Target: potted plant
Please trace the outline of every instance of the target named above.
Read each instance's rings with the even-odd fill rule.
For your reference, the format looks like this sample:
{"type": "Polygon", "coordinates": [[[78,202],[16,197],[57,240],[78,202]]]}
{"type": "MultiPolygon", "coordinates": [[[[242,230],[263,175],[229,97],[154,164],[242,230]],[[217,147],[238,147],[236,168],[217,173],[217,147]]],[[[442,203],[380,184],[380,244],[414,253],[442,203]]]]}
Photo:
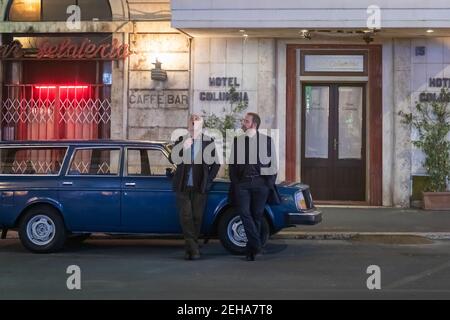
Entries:
{"type": "Polygon", "coordinates": [[[450,193],[447,189],[447,183],[450,173],[450,142],[447,138],[450,131],[450,109],[449,105],[450,99],[450,94],[447,89],[442,89],[436,100],[431,102],[417,103],[415,109],[415,113],[408,113],[398,112],[402,119],[402,123],[409,125],[417,130],[418,136],[418,140],[412,142],[412,144],[422,150],[425,156],[423,164],[428,176],[423,192],[423,208],[427,210],[450,210],[450,193]]]}

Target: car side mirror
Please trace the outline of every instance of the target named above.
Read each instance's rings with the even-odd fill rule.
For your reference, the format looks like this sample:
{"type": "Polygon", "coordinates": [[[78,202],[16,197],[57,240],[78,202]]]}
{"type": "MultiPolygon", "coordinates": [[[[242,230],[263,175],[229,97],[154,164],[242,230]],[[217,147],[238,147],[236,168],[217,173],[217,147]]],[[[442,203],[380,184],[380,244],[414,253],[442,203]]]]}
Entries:
{"type": "Polygon", "coordinates": [[[172,178],[174,176],[174,172],[173,168],[166,168],[166,176],[170,178],[172,178]]]}

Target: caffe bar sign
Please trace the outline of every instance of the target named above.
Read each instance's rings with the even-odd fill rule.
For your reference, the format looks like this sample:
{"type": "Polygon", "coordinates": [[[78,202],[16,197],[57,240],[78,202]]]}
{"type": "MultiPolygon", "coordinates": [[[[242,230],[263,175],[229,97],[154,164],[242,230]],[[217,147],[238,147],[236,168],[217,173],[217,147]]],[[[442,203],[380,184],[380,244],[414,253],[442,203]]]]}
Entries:
{"type": "MultiPolygon", "coordinates": [[[[233,100],[233,102],[239,101],[241,102],[243,101],[248,102],[249,98],[247,92],[236,91],[233,95],[228,91],[201,91],[199,94],[200,101],[218,101],[220,102],[233,100]]],[[[238,82],[237,77],[209,77],[209,86],[212,88],[220,88],[224,89],[228,87],[234,87],[237,91],[240,86],[238,82]]]]}
{"type": "Polygon", "coordinates": [[[55,44],[45,41],[40,44],[37,48],[24,49],[19,41],[14,41],[9,44],[4,44],[0,46],[0,60],[25,60],[29,59],[46,60],[121,60],[126,58],[132,54],[127,44],[120,44],[118,40],[114,39],[111,43],[105,43],[97,44],[86,38],[82,42],[78,43],[73,42],[71,39],[67,39],[55,44]]]}

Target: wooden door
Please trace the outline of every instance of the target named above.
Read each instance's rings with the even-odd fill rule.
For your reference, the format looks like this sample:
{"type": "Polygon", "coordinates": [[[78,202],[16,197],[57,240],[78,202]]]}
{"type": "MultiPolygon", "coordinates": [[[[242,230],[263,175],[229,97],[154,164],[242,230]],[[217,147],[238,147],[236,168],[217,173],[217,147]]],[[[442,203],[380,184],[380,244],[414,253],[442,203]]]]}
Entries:
{"type": "Polygon", "coordinates": [[[301,170],[302,182],[310,185],[313,196],[317,200],[358,201],[365,201],[365,166],[366,132],[365,115],[365,84],[315,83],[302,85],[302,132],[301,141],[302,145],[301,170]]]}

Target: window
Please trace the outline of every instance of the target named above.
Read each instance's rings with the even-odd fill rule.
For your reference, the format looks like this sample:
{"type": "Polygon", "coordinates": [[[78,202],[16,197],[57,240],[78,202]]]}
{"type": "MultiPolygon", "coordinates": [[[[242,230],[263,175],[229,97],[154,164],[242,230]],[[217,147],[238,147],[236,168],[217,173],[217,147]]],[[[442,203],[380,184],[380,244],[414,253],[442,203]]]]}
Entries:
{"type": "Polygon", "coordinates": [[[79,149],[75,151],[68,173],[68,175],[92,175],[113,176],[119,174],[120,162],[120,149],[112,148],[113,149],[103,148],[90,148],[88,149],[79,149]]]}
{"type": "Polygon", "coordinates": [[[86,21],[98,20],[103,21],[112,21],[112,14],[109,3],[109,0],[12,0],[8,16],[8,21],[66,21],[73,12],[67,13],[67,8],[72,5],[76,5],[80,7],[81,15],[81,20],[86,21]]]}
{"type": "Polygon", "coordinates": [[[63,147],[45,148],[32,148],[29,147],[25,148],[0,148],[1,169],[0,174],[21,175],[52,175],[59,174],[66,152],[67,148],[63,147]]]}
{"type": "Polygon", "coordinates": [[[166,175],[166,168],[172,168],[173,166],[168,159],[161,150],[155,149],[127,149],[127,174],[130,176],[157,176],[166,175]]]}
{"type": "Polygon", "coordinates": [[[41,0],[14,0],[11,5],[9,13],[9,21],[39,21],[41,12],[41,0]]]}

